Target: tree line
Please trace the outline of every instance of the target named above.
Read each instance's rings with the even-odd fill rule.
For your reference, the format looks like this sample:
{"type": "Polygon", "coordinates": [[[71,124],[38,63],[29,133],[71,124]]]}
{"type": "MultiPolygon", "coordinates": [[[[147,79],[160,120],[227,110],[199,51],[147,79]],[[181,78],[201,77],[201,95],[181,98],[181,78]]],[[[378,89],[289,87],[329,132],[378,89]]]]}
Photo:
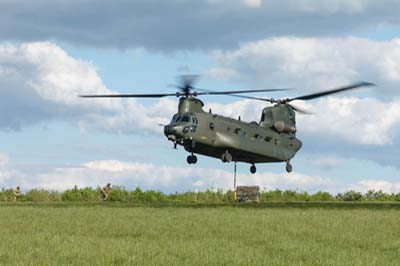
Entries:
{"type": "MultiPolygon", "coordinates": [[[[114,186],[109,195],[107,201],[112,202],[135,203],[166,203],[171,202],[190,203],[194,202],[203,203],[211,202],[214,203],[235,202],[235,192],[231,190],[228,191],[208,189],[204,191],[192,191],[177,193],[165,193],[153,190],[143,190],[138,187],[132,191],[121,186],[114,186]]],[[[320,191],[315,193],[311,193],[295,190],[278,190],[260,191],[260,202],[302,202],[306,201],[313,202],[318,202],[322,201],[327,202],[331,201],[335,202],[339,201],[360,202],[400,202],[400,193],[397,194],[371,190],[366,193],[362,193],[352,190],[334,195],[327,192],[320,191]]],[[[33,189],[28,191],[20,196],[19,201],[24,202],[101,202],[100,188],[94,188],[88,187],[80,188],[76,187],[61,192],[42,189],[33,189]]],[[[5,202],[13,202],[15,198],[13,189],[3,189],[0,192],[0,201],[5,202]]]]}

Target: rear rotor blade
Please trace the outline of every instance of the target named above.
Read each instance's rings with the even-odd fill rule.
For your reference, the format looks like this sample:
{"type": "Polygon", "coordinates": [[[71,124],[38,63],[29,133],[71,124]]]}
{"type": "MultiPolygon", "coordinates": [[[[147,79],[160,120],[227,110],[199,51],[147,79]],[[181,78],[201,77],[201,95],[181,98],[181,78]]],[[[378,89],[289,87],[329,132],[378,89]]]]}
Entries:
{"type": "Polygon", "coordinates": [[[363,87],[371,86],[375,86],[375,84],[368,82],[361,82],[353,84],[352,84],[348,86],[341,87],[334,89],[326,91],[319,92],[302,96],[297,97],[285,100],[288,102],[295,100],[309,100],[317,98],[326,96],[328,95],[337,93],[358,88],[363,87]]]}
{"type": "Polygon", "coordinates": [[[248,99],[261,101],[268,102],[272,103],[276,101],[275,100],[271,98],[270,99],[266,98],[255,97],[242,95],[230,94],[229,95],[229,96],[233,96],[234,97],[248,99]]]}
{"type": "Polygon", "coordinates": [[[314,113],[310,111],[306,110],[302,108],[300,108],[297,106],[295,106],[291,104],[286,104],[288,105],[294,110],[299,113],[302,114],[309,115],[313,115],[314,113]]]}

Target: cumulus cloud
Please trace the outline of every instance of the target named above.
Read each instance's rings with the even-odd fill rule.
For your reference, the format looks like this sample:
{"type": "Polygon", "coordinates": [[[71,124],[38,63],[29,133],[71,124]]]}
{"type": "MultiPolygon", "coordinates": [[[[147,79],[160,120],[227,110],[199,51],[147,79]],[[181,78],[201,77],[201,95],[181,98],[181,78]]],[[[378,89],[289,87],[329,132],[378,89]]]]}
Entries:
{"type": "Polygon", "coordinates": [[[352,190],[353,189],[357,191],[364,192],[364,193],[370,190],[381,191],[389,193],[399,193],[400,189],[400,182],[391,182],[384,180],[362,180],[356,184],[352,186],[352,190]]]}
{"type": "Polygon", "coordinates": [[[373,29],[384,24],[399,25],[398,13],[400,3],[396,0],[386,0],[382,1],[364,0],[349,1],[343,0],[290,0],[274,1],[252,0],[194,0],[190,1],[170,0],[133,1],[123,0],[119,2],[87,0],[83,1],[51,0],[43,0],[31,2],[20,0],[0,1],[0,38],[4,40],[29,41],[53,40],[99,47],[120,48],[145,47],[149,49],[166,51],[199,49],[232,48],[244,41],[253,41],[268,37],[288,35],[301,36],[318,36],[347,35],[359,29],[373,29]]]}
{"type": "MultiPolygon", "coordinates": [[[[365,90],[370,97],[345,97],[333,96],[308,102],[297,101],[293,103],[305,109],[311,110],[317,115],[307,116],[298,116],[298,130],[307,137],[325,136],[331,138],[337,137],[350,143],[373,145],[391,145],[400,129],[400,38],[387,41],[374,41],[358,38],[345,38],[325,39],[284,37],[269,39],[245,44],[239,49],[231,51],[217,51],[213,53],[217,65],[209,71],[210,75],[216,78],[248,84],[258,87],[291,87],[304,88],[303,93],[318,90],[323,90],[340,85],[347,84],[361,80],[371,81],[377,84],[376,88],[365,90]]],[[[214,105],[215,109],[226,114],[236,116],[240,114],[248,119],[258,121],[260,112],[265,103],[252,103],[248,101],[240,101],[231,106],[214,105]]]]}
{"type": "Polygon", "coordinates": [[[352,143],[371,145],[391,145],[400,131],[400,100],[384,101],[373,98],[366,98],[362,99],[354,97],[338,98],[332,97],[318,101],[312,107],[318,114],[310,116],[302,116],[299,118],[300,128],[310,135],[318,135],[327,134],[331,137],[338,136],[352,143]]]}
{"type": "Polygon", "coordinates": [[[2,115],[0,119],[0,130],[18,130],[24,127],[43,122],[58,120],[66,121],[87,130],[92,129],[99,129],[112,132],[132,133],[139,129],[154,132],[159,132],[158,123],[166,123],[173,112],[173,100],[163,99],[147,108],[134,100],[124,101],[117,99],[82,99],[77,96],[81,94],[110,94],[115,93],[104,85],[94,65],[89,62],[73,58],[57,45],[47,42],[42,43],[6,44],[0,45],[0,111],[2,115]]]}
{"type": "MultiPolygon", "coordinates": [[[[140,104],[134,100],[124,101],[117,99],[81,99],[76,95],[83,94],[114,93],[104,85],[94,66],[88,62],[71,57],[62,49],[53,43],[28,43],[19,45],[7,44],[0,45],[0,110],[3,115],[0,119],[0,130],[17,130],[29,125],[56,120],[66,121],[85,130],[96,129],[116,133],[132,133],[142,130],[153,132],[162,132],[157,123],[166,123],[175,111],[176,105],[174,99],[162,99],[149,107],[140,104]]],[[[377,59],[378,51],[390,50],[387,55],[383,54],[383,58],[390,58],[390,63],[386,68],[387,72],[382,71],[382,83],[395,85],[400,82],[400,67],[396,65],[397,52],[400,61],[400,41],[394,40],[383,44],[357,39],[349,39],[347,44],[343,44],[343,48],[336,50],[336,58],[332,54],[335,49],[332,40],[326,40],[321,43],[317,40],[293,40],[291,44],[287,38],[265,41],[255,44],[255,48],[251,45],[246,46],[235,52],[222,55],[217,60],[225,66],[229,65],[228,71],[237,71],[250,78],[262,80],[270,76],[272,80],[285,79],[288,83],[307,82],[311,84],[336,82],[356,79],[363,76],[361,66],[377,59]],[[339,54],[354,43],[365,50],[370,47],[369,59],[358,59],[368,54],[364,53],[349,59],[349,53],[339,54]],[[280,71],[271,74],[267,69],[276,66],[280,71]],[[302,47],[298,55],[291,50],[298,46],[302,47]],[[332,81],[327,78],[330,71],[334,71],[332,81]],[[337,71],[340,66],[351,71],[337,71]],[[253,74],[252,69],[261,72],[253,74]],[[292,46],[296,41],[301,44],[292,46]],[[270,75],[261,76],[264,72],[270,75]]],[[[312,110],[317,114],[312,116],[298,116],[298,129],[308,136],[319,136],[338,137],[351,143],[374,145],[387,145],[392,143],[400,125],[400,100],[396,99],[388,101],[372,98],[342,97],[330,97],[309,103],[297,102],[299,106],[312,110]]],[[[208,103],[205,110],[211,107],[213,112],[232,117],[240,116],[247,121],[258,120],[265,103],[243,100],[228,104],[208,103]]],[[[379,71],[377,67],[369,72],[379,71]]]]}
{"type": "MultiPolygon", "coordinates": [[[[0,167],[0,184],[6,188],[19,185],[25,190],[40,188],[63,191],[74,186],[83,187],[87,186],[96,187],[110,182],[114,185],[122,185],[132,190],[138,186],[144,189],[160,190],[167,193],[210,189],[208,188],[228,190],[233,188],[233,172],[210,168],[190,167],[179,167],[175,166],[113,160],[98,160],[75,165],[48,165],[40,167],[33,171],[9,164],[0,167]]],[[[237,174],[237,185],[258,185],[263,190],[295,190],[311,192],[324,191],[335,193],[347,191],[352,189],[358,191],[365,192],[369,190],[380,190],[390,193],[400,193],[400,182],[385,180],[365,179],[356,183],[339,181],[331,178],[314,175],[308,175],[296,172],[290,173],[259,172],[255,174],[237,174]]]]}
{"type": "Polygon", "coordinates": [[[216,66],[210,70],[210,75],[216,78],[235,81],[239,81],[258,86],[291,86],[304,89],[327,89],[331,87],[355,81],[364,80],[376,83],[379,87],[376,91],[381,94],[390,92],[399,95],[400,73],[400,38],[387,41],[376,41],[360,38],[331,38],[327,39],[309,38],[281,37],[246,43],[236,50],[230,51],[215,51],[213,54],[216,61],[216,66]]]}
{"type": "MultiPolygon", "coordinates": [[[[77,165],[55,166],[47,166],[35,172],[30,171],[10,165],[4,168],[0,169],[0,180],[3,187],[12,187],[20,184],[24,189],[39,188],[62,190],[78,185],[79,187],[90,186],[95,187],[110,182],[115,185],[123,185],[129,188],[134,188],[138,186],[145,189],[151,189],[160,190],[165,192],[186,191],[199,189],[202,190],[209,188],[229,190],[233,188],[233,173],[222,170],[209,168],[189,167],[181,167],[165,165],[158,165],[150,163],[127,162],[115,160],[102,160],[98,161],[92,161],[77,165]]],[[[267,173],[247,174],[238,174],[237,179],[238,185],[259,185],[262,189],[269,190],[278,188],[285,189],[312,191],[323,190],[331,190],[335,188],[335,182],[328,178],[324,178],[317,176],[308,176],[300,173],[282,174],[267,173]]]]}

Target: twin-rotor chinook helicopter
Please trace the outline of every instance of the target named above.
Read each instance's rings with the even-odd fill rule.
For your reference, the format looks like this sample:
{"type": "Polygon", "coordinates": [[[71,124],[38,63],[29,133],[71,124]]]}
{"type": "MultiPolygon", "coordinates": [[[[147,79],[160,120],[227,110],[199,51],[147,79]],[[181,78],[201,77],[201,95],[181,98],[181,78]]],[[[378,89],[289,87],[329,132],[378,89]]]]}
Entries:
{"type": "Polygon", "coordinates": [[[193,84],[195,76],[182,76],[182,86],[175,86],[180,90],[176,93],[144,94],[96,95],[81,95],[85,98],[159,98],[169,96],[180,97],[178,111],[173,117],[170,124],[164,126],[164,133],[167,138],[174,143],[174,147],[181,144],[190,154],[187,158],[188,164],[196,164],[197,160],[196,153],[220,159],[224,162],[245,162],[251,164],[250,171],[253,175],[256,171],[255,163],[286,162],[286,172],[292,172],[290,161],[301,147],[302,143],[296,136],[296,127],[295,112],[307,114],[308,112],[292,105],[291,102],[297,100],[309,100],[361,87],[371,86],[374,84],[367,82],[361,82],[334,89],[292,98],[280,99],[253,97],[240,94],[249,93],[281,91],[286,89],[243,90],[233,91],[213,91],[198,89],[194,90],[193,84]],[[262,110],[260,122],[252,122],[248,123],[240,120],[215,114],[203,110],[204,103],[196,97],[204,95],[228,95],[248,99],[268,102],[274,105],[266,107],[262,110]]]}

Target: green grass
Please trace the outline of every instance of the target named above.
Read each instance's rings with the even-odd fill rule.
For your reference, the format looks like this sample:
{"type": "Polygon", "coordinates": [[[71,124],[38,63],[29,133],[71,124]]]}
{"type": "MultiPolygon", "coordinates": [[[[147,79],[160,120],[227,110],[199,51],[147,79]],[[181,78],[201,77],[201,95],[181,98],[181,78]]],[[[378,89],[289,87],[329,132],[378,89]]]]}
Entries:
{"type": "Polygon", "coordinates": [[[375,208],[341,208],[337,207],[325,208],[318,206],[309,208],[299,205],[291,205],[296,208],[268,205],[248,205],[255,208],[237,208],[226,205],[218,205],[211,208],[196,205],[175,207],[158,205],[159,208],[141,206],[121,205],[35,204],[1,204],[0,209],[0,265],[241,265],[245,266],[264,265],[400,265],[400,209],[395,207],[375,208]]]}

